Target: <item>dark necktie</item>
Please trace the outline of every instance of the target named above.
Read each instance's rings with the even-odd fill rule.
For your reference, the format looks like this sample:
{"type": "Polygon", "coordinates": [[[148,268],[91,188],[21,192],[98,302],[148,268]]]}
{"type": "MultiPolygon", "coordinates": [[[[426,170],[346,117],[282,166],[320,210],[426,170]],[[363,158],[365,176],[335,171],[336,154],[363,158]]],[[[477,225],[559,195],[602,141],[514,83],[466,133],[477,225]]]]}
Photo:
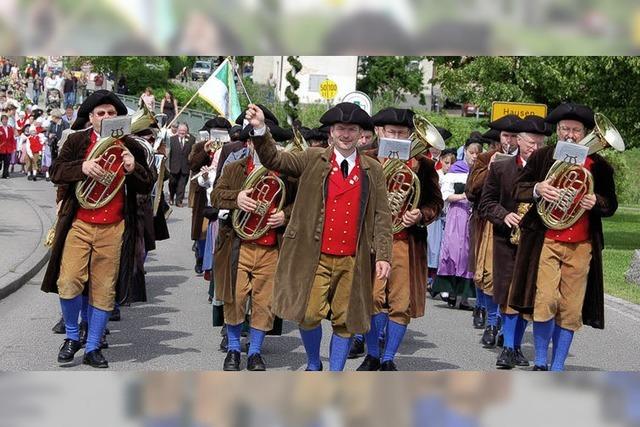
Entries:
{"type": "Polygon", "coordinates": [[[341,170],[343,177],[344,178],[346,179],[348,175],[348,163],[346,159],[344,159],[341,163],[341,170]]]}

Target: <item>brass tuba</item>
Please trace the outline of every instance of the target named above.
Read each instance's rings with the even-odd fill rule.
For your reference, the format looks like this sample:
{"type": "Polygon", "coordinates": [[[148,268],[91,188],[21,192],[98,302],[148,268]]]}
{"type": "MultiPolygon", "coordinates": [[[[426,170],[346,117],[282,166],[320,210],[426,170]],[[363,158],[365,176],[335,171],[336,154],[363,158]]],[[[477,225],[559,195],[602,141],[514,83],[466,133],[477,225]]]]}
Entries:
{"type": "MultiPolygon", "coordinates": [[[[570,227],[582,216],[585,210],[580,207],[580,201],[587,194],[593,194],[593,178],[590,172],[582,166],[561,161],[556,161],[546,175],[545,180],[551,179],[551,185],[559,189],[560,195],[556,201],[552,202],[541,199],[537,204],[537,210],[543,222],[549,229],[560,230],[570,227]]],[[[589,155],[606,148],[611,147],[620,152],[625,150],[623,138],[607,117],[597,112],[594,117],[596,127],[587,136],[577,143],[584,146],[589,147],[589,155]]]]}
{"type": "MultiPolygon", "coordinates": [[[[286,195],[284,181],[262,165],[253,170],[245,180],[241,190],[253,189],[250,196],[258,205],[254,212],[247,212],[240,209],[235,209],[232,214],[232,225],[237,235],[244,240],[255,240],[265,235],[269,229],[267,222],[270,215],[275,211],[281,210],[284,204],[286,195]]],[[[288,152],[304,151],[309,146],[297,128],[293,127],[294,137],[284,150],[288,152]]]]}
{"type": "MultiPolygon", "coordinates": [[[[122,144],[115,144],[120,139],[113,137],[102,137],[95,145],[89,154],[87,160],[91,160],[100,158],[99,165],[105,170],[105,174],[101,179],[97,180],[88,176],[76,186],[75,193],[80,206],[86,209],[97,209],[102,207],[108,203],[113,199],[124,183],[125,177],[121,154],[127,150],[122,144]]],[[[154,116],[144,104],[141,109],[132,115],[131,129],[131,133],[136,133],[146,128],[156,122],[154,116]]]]}
{"type": "MultiPolygon", "coordinates": [[[[402,159],[388,159],[383,166],[383,171],[387,185],[388,199],[392,216],[392,230],[395,234],[403,229],[402,220],[405,212],[416,208],[420,200],[420,182],[418,176],[402,159]]],[[[415,157],[427,151],[430,145],[441,150],[445,148],[445,142],[436,128],[424,117],[416,114],[413,119],[414,131],[409,138],[412,142],[410,154],[410,159],[415,157]]]]}

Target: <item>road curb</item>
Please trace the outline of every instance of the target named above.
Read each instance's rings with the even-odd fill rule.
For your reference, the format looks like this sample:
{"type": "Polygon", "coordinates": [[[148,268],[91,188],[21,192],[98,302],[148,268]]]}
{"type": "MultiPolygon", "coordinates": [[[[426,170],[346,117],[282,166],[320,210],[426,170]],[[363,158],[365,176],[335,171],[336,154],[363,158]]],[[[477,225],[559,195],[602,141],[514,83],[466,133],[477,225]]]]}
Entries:
{"type": "Polygon", "coordinates": [[[23,199],[33,210],[37,215],[40,221],[41,228],[41,232],[38,245],[35,251],[14,268],[14,270],[9,272],[0,279],[0,301],[20,288],[39,272],[47,262],[50,256],[50,249],[45,247],[42,243],[49,229],[53,223],[52,219],[48,216],[40,206],[30,199],[23,199]]]}
{"type": "Polygon", "coordinates": [[[609,308],[627,317],[640,322],[640,305],[629,302],[620,298],[605,294],[605,305],[609,308]]]}

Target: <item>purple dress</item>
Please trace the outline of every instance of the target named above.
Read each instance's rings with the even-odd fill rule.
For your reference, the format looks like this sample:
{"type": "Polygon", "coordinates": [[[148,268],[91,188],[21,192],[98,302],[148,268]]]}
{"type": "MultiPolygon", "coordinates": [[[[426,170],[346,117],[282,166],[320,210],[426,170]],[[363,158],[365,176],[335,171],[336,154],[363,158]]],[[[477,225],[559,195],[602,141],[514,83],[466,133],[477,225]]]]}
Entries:
{"type": "MultiPolygon", "coordinates": [[[[449,203],[441,248],[436,281],[433,290],[439,292],[448,292],[454,295],[473,296],[472,282],[473,272],[468,271],[468,262],[470,246],[470,240],[469,236],[470,228],[469,222],[471,205],[467,199],[449,203]]],[[[443,186],[443,198],[446,199],[453,191],[454,183],[465,184],[469,171],[469,167],[465,161],[456,161],[445,176],[446,180],[443,186]]]]}

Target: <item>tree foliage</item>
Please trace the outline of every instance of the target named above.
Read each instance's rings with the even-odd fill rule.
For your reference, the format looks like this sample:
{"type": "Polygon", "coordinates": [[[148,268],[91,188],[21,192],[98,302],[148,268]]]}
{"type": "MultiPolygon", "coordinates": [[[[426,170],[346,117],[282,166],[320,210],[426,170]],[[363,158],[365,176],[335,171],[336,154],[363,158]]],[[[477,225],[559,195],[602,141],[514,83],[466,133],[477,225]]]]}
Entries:
{"type": "Polygon", "coordinates": [[[482,110],[490,111],[492,101],[530,102],[545,103],[551,109],[563,102],[570,101],[584,104],[608,116],[621,132],[627,146],[640,147],[640,110],[636,107],[640,101],[640,57],[559,57],[500,57],[434,58],[437,67],[436,76],[432,82],[440,84],[445,95],[451,100],[459,102],[469,102],[479,105],[482,110]]]}
{"type": "Polygon", "coordinates": [[[358,73],[360,77],[357,82],[357,89],[367,93],[371,98],[389,94],[393,95],[393,104],[406,100],[406,95],[409,94],[416,96],[420,95],[424,87],[423,80],[423,73],[419,64],[423,57],[413,56],[403,56],[399,57],[391,56],[365,56],[360,58],[358,73]]]}

